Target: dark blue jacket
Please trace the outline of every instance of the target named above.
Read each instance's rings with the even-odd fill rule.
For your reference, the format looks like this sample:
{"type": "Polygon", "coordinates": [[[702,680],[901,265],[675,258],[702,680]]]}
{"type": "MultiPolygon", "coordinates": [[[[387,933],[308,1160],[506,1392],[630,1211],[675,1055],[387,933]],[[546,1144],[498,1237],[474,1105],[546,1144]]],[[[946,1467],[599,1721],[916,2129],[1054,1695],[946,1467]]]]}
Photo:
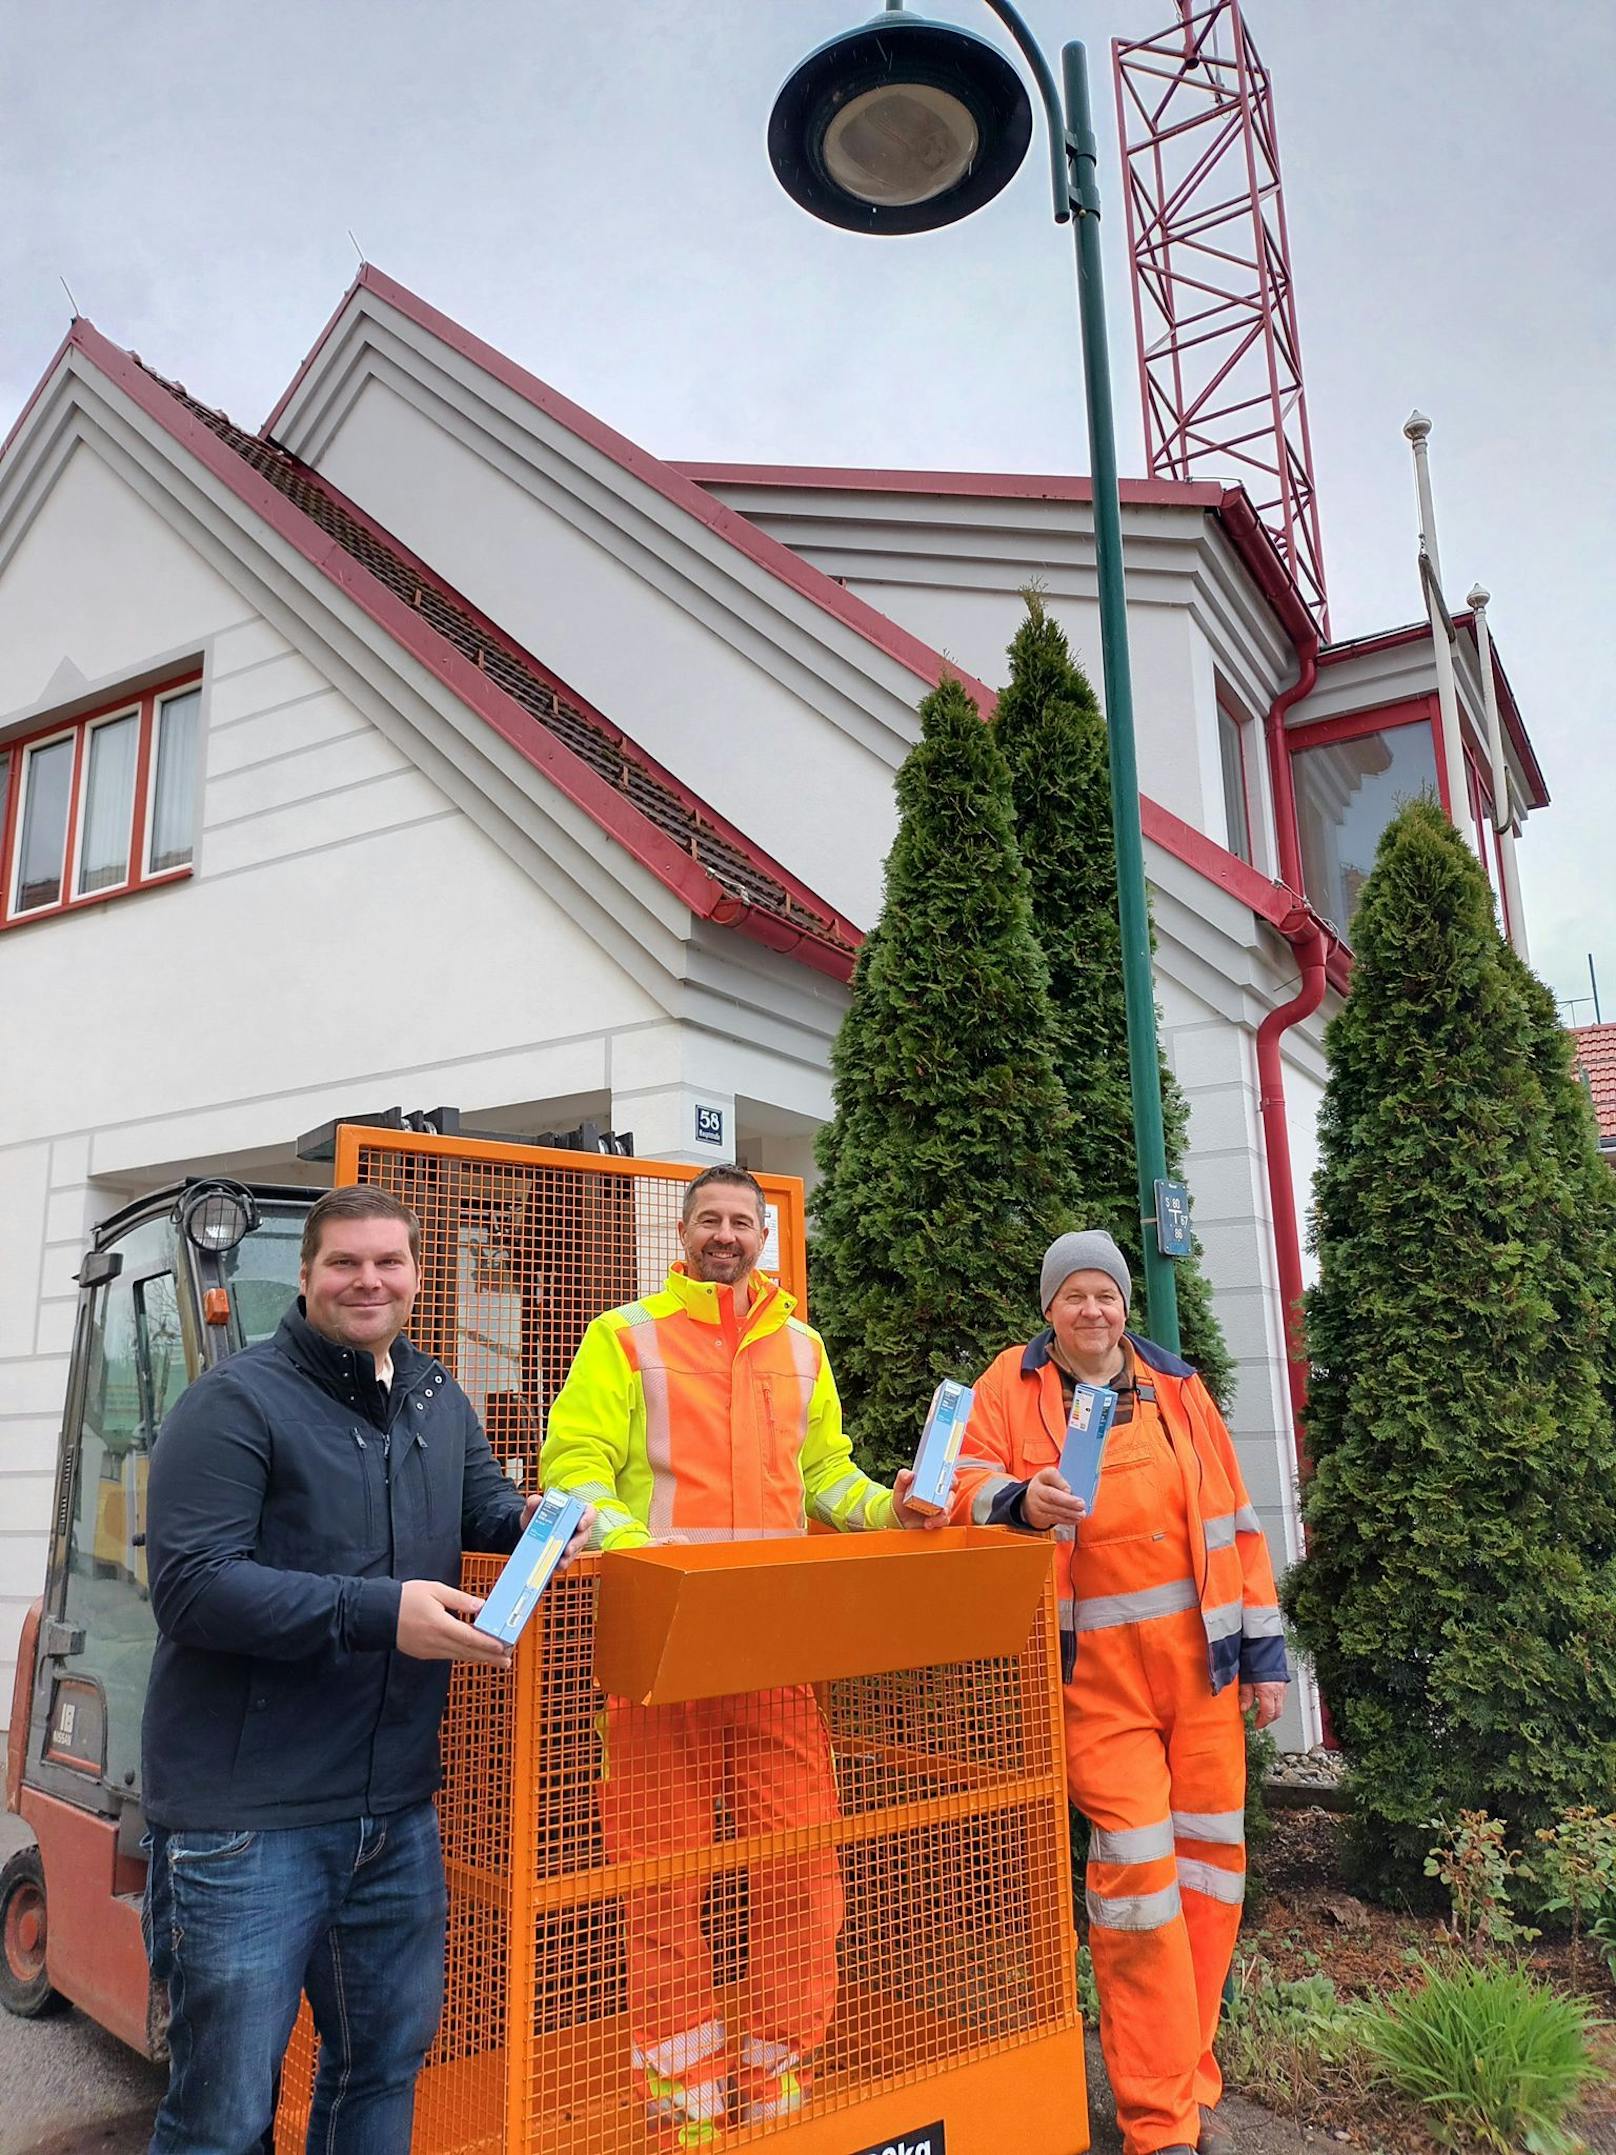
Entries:
{"type": "Polygon", "coordinates": [[[461,1548],[509,1552],[519,1537],[524,1499],[499,1470],[470,1403],[443,1367],[401,1337],[393,1346],[394,1385],[385,1392],[368,1353],[338,1347],[308,1325],[300,1299],[271,1340],[246,1349],[197,1379],[168,1415],[152,1452],[147,1501],[147,1570],[159,1633],[143,1722],[143,1804],[148,1819],[174,1829],[281,1828],[395,1811],[430,1798],[439,1783],[439,1727],[450,1664],[409,1659],[393,1650],[403,1579],[459,1584],[461,1548]]]}

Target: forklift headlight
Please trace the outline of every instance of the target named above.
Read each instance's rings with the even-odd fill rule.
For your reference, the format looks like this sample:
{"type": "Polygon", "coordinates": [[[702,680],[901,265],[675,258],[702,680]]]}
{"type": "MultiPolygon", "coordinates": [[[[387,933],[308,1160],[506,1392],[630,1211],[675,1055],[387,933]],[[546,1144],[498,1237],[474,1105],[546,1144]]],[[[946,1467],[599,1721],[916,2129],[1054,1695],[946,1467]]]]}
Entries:
{"type": "Polygon", "coordinates": [[[182,1230],[194,1247],[205,1254],[222,1255],[236,1247],[258,1224],[257,1206],[250,1192],[232,1183],[202,1184],[183,1199],[179,1218],[182,1230]]]}

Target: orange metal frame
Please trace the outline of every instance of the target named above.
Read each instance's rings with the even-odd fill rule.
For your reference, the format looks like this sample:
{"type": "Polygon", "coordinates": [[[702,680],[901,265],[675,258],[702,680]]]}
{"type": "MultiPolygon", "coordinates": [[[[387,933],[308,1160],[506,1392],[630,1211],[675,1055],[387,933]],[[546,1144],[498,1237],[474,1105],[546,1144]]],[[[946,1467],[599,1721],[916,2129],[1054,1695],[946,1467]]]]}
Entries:
{"type": "MultiPolygon", "coordinates": [[[[949,2155],[1080,2155],[1088,2140],[1072,1914],[1056,1608],[1047,1546],[993,1532],[957,1532],[928,1554],[900,1535],[651,1550],[577,1562],[551,1584],[508,1672],[456,1668],[444,1728],[440,1819],[449,1892],[444,2021],[418,2087],[413,2155],[642,2155],[652,2145],[631,2045],[663,2036],[646,2024],[646,1936],[677,1924],[734,2046],[770,2008],[818,2013],[807,2107],[766,2123],[731,2122],[723,2146],[819,2155],[924,2142],[940,2122],[949,2155]],[[797,1799],[790,1773],[760,1802],[768,1761],[807,1762],[797,1799]]],[[[335,1179],[379,1181],[423,1210],[423,1288],[441,1357],[503,1355],[501,1385],[521,1379],[536,1428],[578,1328],[662,1252],[692,1167],[352,1129],[339,1134],[335,1179]],[[597,1196],[626,1177],[640,1188],[632,1203],[597,1196]]],[[[302,2149],[318,2050],[305,2014],[286,2058],[277,2150],[302,2149]]],[[[800,1291],[804,1253],[800,1185],[760,1176],[780,1215],[781,1278],[800,1291]]],[[[463,1583],[486,1592],[499,1560],[467,1555],[463,1583]]]]}

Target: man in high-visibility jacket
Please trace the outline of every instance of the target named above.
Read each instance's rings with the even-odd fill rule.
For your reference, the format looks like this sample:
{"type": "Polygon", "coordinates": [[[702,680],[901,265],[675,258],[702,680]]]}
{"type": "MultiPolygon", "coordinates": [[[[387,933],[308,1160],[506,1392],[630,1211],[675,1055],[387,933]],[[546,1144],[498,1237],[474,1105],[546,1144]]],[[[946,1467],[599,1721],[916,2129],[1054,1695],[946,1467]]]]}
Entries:
{"type": "Polygon", "coordinates": [[[1270,1559],[1224,1421],[1190,1365],[1126,1329],[1132,1283],[1124,1257],[1107,1233],[1064,1234],[1046,1252],[1040,1285],[1047,1330],[1000,1355],[977,1381],[967,1441],[973,1461],[955,1478],[953,1519],[1069,1534],[1058,1556],[1069,1795],[1091,1823],[1086,1896],[1103,2047],[1127,2155],[1209,2155],[1228,2144],[1216,2115],[1222,2080],[1212,2046],[1244,1897],[1244,1708],[1264,1726],[1281,1712],[1288,1673],[1270,1559]],[[1060,1477],[1058,1463],[1077,1383],[1115,1388],[1119,1402],[1090,1515],[1060,1477]]]}
{"type": "MultiPolygon", "coordinates": [[[[889,1491],[855,1467],[827,1354],[818,1335],[794,1316],[795,1299],[756,1269],[766,1231],[763,1191],[743,1169],[714,1166],[689,1184],[678,1233],[683,1252],[661,1292],[593,1320],[551,1412],[541,1463],[543,1485],[580,1494],[595,1508],[594,1545],[609,1552],[657,1541],[728,1541],[801,1536],[810,1518],[843,1531],[933,1524],[907,1507],[908,1473],[889,1491]]],[[[623,1900],[629,2012],[635,2063],[645,2083],[653,2129],[665,2147],[716,2146],[731,2118],[744,2125],[800,2110],[812,2060],[833,2013],[843,1890],[834,1849],[755,1862],[750,1868],[748,1977],[740,2029],[725,2025],[702,1921],[703,1880],[661,1883],[652,1876],[623,1900]]],[[[809,1686],[651,1709],[609,1698],[604,1716],[601,1822],[611,1861],[638,1866],[712,1846],[720,1803],[743,1839],[835,1819],[837,1799],[829,1742],[809,1686]]]]}

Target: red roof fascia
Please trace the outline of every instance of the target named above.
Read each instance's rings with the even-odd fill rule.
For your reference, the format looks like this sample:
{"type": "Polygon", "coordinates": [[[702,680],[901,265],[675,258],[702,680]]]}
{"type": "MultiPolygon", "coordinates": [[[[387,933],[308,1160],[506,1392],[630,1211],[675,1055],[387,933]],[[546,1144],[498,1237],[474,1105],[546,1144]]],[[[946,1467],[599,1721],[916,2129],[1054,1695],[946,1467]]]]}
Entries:
{"type": "MultiPolygon", "coordinates": [[[[945,674],[959,679],[985,712],[995,701],[993,692],[863,600],[849,592],[679,472],[591,414],[376,267],[366,263],[351,288],[368,290],[527,402],[689,514],[772,575],[933,687],[945,674]]],[[[265,433],[283,416],[286,405],[349,302],[351,291],[266,423],[265,433]]]]}
{"type": "MultiPolygon", "coordinates": [[[[676,462],[669,467],[702,485],[774,486],[856,492],[884,492],[1001,499],[1040,499],[1086,503],[1092,500],[1092,479],[1086,476],[892,469],[799,465],[693,462],[676,462]]],[[[1217,509],[1226,490],[1220,483],[1125,478],[1118,483],[1122,502],[1130,505],[1217,509]]]]}
{"type": "Polygon", "coordinates": [[[365,264],[360,269],[336,308],[329,317],[264,423],[260,431],[264,438],[273,440],[277,423],[307,376],[347,309],[354,294],[365,280],[365,264]]]}
{"type": "Polygon", "coordinates": [[[77,316],[26,401],[0,447],[0,462],[4,459],[54,375],[63,358],[74,343],[73,330],[78,320],[77,316]]]}
{"type": "Polygon", "coordinates": [[[1265,921],[1287,933],[1295,927],[1299,912],[1325,931],[1328,946],[1327,971],[1332,984],[1345,994],[1350,980],[1351,954],[1327,922],[1285,885],[1267,877],[1192,826],[1155,803],[1141,797],[1141,825],[1144,836],[1218,886],[1265,921]]]}
{"type": "Polygon", "coordinates": [[[1571,1036],[1577,1058],[1587,1078],[1602,1139],[1616,1142],[1616,1023],[1602,1023],[1571,1029],[1571,1036]]]}
{"type": "MultiPolygon", "coordinates": [[[[257,514],[264,522],[356,603],[404,648],[699,916],[733,926],[774,948],[787,948],[816,969],[846,980],[853,964],[850,951],[762,914],[722,885],[551,734],[536,725],[503,692],[205,426],[133,358],[83,321],[75,322],[70,341],[90,362],[257,514]]],[[[740,842],[765,874],[789,886],[794,882],[749,842],[740,842]]],[[[816,898],[810,902],[828,921],[841,922],[816,898]]],[[[703,803],[700,812],[719,826],[703,803]]]]}
{"type": "MultiPolygon", "coordinates": [[[[1551,804],[1546,782],[1530,740],[1512,688],[1499,657],[1496,641],[1490,639],[1495,687],[1498,695],[1501,721],[1515,749],[1532,792],[1531,807],[1542,808],[1551,804]]],[[[1429,640],[1433,632],[1427,620],[1325,647],[1319,654],[1319,665],[1337,664],[1358,656],[1429,640]]],[[[1469,629],[1474,643],[1474,611],[1467,610],[1451,616],[1455,630],[1469,629]]]]}

